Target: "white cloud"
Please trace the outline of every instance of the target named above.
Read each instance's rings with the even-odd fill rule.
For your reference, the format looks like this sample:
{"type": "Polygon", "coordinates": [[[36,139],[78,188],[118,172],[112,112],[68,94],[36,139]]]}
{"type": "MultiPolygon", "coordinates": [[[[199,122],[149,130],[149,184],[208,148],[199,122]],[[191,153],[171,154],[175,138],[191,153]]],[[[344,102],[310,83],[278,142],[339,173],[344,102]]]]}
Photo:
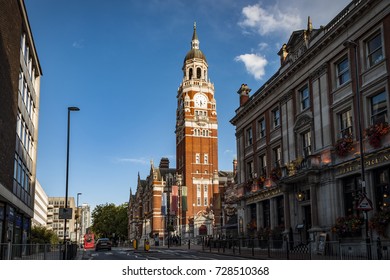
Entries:
{"type": "Polygon", "coordinates": [[[260,51],[267,49],[269,45],[267,43],[263,42],[258,44],[260,51]]]}
{"type": "Polygon", "coordinates": [[[75,41],[73,42],[72,47],[79,49],[85,48],[84,47],[84,41],[85,40],[81,39],[77,41],[75,41]]]}
{"type": "Polygon", "coordinates": [[[262,79],[262,78],[265,74],[265,67],[268,63],[268,62],[265,57],[255,54],[244,54],[236,57],[235,60],[243,62],[248,73],[249,73],[254,76],[255,79],[258,80],[262,79]]]}
{"type": "Polygon", "coordinates": [[[144,158],[117,158],[116,161],[119,162],[126,162],[138,164],[147,164],[150,162],[148,161],[144,158]]]}
{"type": "Polygon", "coordinates": [[[238,23],[243,29],[244,27],[244,32],[247,32],[246,27],[253,31],[257,32],[261,35],[266,35],[275,32],[279,32],[288,33],[293,30],[298,29],[301,25],[301,20],[298,13],[292,11],[289,13],[283,13],[276,5],[272,7],[265,9],[260,6],[260,4],[256,4],[247,6],[242,9],[242,13],[244,17],[244,19],[238,23]]]}

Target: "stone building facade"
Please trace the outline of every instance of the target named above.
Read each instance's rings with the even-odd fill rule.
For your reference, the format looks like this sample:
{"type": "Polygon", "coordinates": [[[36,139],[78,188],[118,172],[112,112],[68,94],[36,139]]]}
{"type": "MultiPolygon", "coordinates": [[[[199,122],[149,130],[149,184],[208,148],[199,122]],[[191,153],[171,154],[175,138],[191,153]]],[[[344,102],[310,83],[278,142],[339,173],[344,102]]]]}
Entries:
{"type": "Polygon", "coordinates": [[[238,225],[238,233],[242,235],[256,234],[267,228],[284,233],[295,244],[316,242],[320,233],[326,234],[328,239],[353,238],[358,240],[375,237],[379,234],[371,222],[377,213],[389,211],[390,134],[388,130],[390,49],[390,5],[387,1],[359,0],[350,2],[331,22],[315,30],[309,17],[306,29],[293,32],[288,42],[279,51],[281,66],[275,74],[250,96],[250,87],[244,84],[239,88],[240,104],[231,122],[236,128],[237,153],[238,225]],[[342,232],[337,221],[352,219],[357,216],[356,227],[342,232]]]}

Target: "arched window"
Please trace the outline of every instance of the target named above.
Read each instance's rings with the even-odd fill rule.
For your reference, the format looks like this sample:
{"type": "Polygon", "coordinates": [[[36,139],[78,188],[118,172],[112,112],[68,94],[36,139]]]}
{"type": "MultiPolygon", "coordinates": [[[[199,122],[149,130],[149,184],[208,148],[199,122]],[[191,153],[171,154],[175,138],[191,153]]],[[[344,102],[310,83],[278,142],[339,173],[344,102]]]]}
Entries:
{"type": "Polygon", "coordinates": [[[191,67],[189,70],[189,79],[192,79],[193,74],[193,70],[191,67]]]}
{"type": "Polygon", "coordinates": [[[197,68],[197,78],[200,79],[201,77],[201,68],[197,68]]]}

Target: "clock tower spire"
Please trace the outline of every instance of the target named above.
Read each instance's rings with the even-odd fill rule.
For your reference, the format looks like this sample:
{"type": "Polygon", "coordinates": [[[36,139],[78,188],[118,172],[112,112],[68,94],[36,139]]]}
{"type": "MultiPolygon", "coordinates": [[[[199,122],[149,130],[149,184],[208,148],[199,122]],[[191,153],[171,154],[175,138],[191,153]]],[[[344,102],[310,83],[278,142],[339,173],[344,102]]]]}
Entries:
{"type": "Polygon", "coordinates": [[[200,49],[196,26],[194,22],[191,48],[185,56],[182,69],[183,73],[183,78],[177,92],[176,135],[176,158],[177,172],[182,175],[182,185],[181,189],[182,205],[178,214],[180,221],[180,235],[190,237],[205,233],[212,235],[214,219],[213,209],[214,197],[218,192],[218,127],[216,105],[216,101],[214,97],[214,85],[208,79],[208,66],[206,57],[200,49]]]}

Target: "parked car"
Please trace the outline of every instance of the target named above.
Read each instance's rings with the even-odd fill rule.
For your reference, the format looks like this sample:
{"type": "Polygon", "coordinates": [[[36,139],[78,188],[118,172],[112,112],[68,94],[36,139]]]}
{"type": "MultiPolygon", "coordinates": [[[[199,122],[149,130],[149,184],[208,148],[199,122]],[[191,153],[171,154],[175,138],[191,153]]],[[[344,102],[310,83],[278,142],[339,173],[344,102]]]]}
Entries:
{"type": "Polygon", "coordinates": [[[110,240],[108,239],[110,238],[99,238],[96,243],[95,246],[95,251],[97,251],[103,249],[111,250],[112,246],[112,244],[110,240]]]}

